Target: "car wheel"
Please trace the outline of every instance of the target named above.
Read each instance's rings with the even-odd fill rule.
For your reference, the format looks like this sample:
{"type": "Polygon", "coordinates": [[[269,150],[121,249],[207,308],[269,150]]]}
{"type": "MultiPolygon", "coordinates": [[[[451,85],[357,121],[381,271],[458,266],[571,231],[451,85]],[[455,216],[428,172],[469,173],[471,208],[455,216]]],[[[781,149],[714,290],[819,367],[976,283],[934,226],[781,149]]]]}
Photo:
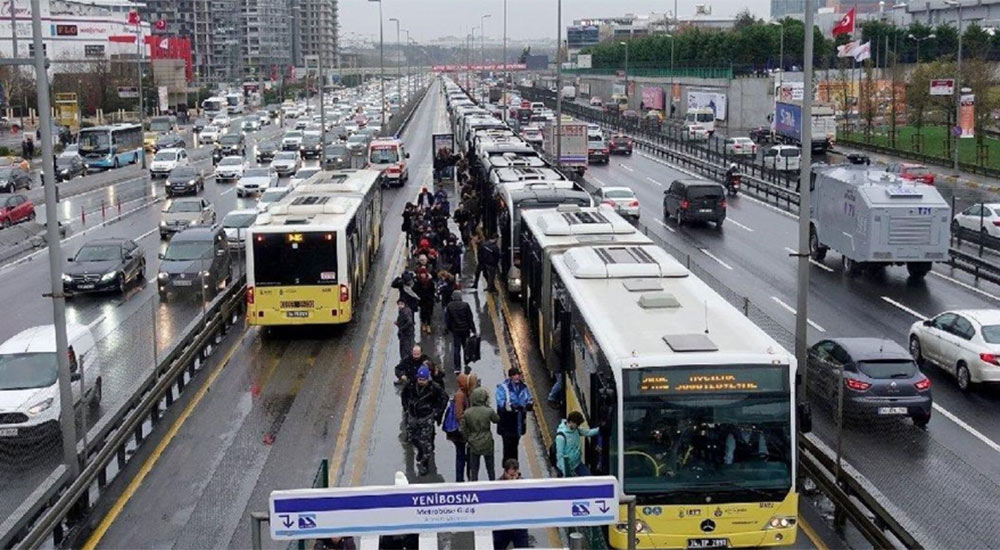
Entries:
{"type": "Polygon", "coordinates": [[[684,220],[680,209],[679,208],[675,214],[675,220],[677,227],[681,227],[683,224],[684,220]]]}
{"type": "Polygon", "coordinates": [[[6,186],[5,191],[7,193],[14,193],[16,189],[13,183],[11,183],[6,186]]]}
{"type": "Polygon", "coordinates": [[[27,221],[34,221],[36,218],[36,214],[33,210],[29,215],[27,219],[29,220],[27,221]]]}
{"type": "Polygon", "coordinates": [[[967,366],[964,362],[958,362],[956,369],[956,378],[959,389],[965,392],[970,390],[972,385],[971,375],[967,366]]]}
{"type": "Polygon", "coordinates": [[[915,426],[921,429],[925,429],[930,419],[930,415],[920,415],[912,416],[912,420],[915,426]]]}
{"type": "Polygon", "coordinates": [[[127,281],[124,273],[120,273],[117,278],[117,289],[118,293],[124,295],[127,290],[127,281]]]}
{"type": "Polygon", "coordinates": [[[11,226],[11,222],[10,218],[6,218],[3,222],[3,228],[5,229],[10,227],[11,226]]]}
{"type": "Polygon", "coordinates": [[[120,166],[119,160],[116,157],[113,164],[113,168],[117,170],[120,166]]]}
{"type": "Polygon", "coordinates": [[[101,376],[95,380],[95,384],[91,392],[89,403],[89,407],[95,408],[99,405],[102,399],[103,393],[102,385],[103,385],[101,376]]]}
{"type": "Polygon", "coordinates": [[[844,273],[851,277],[855,276],[859,274],[862,266],[856,261],[846,256],[842,256],[842,266],[844,273]]]}
{"type": "Polygon", "coordinates": [[[146,266],[145,261],[141,261],[138,269],[136,278],[140,283],[145,282],[146,276],[146,266]]]}
{"type": "Polygon", "coordinates": [[[159,298],[160,302],[165,303],[169,302],[168,297],[168,293],[163,291],[161,291],[157,294],[159,294],[159,298]]]}
{"type": "Polygon", "coordinates": [[[922,348],[918,338],[915,336],[911,336],[909,344],[909,348],[910,354],[913,359],[917,365],[922,365],[924,361],[922,354],[922,348]]]}
{"type": "Polygon", "coordinates": [[[809,246],[811,258],[815,261],[820,262],[824,260],[826,255],[827,249],[820,244],[818,236],[813,228],[810,232],[809,246]]]}

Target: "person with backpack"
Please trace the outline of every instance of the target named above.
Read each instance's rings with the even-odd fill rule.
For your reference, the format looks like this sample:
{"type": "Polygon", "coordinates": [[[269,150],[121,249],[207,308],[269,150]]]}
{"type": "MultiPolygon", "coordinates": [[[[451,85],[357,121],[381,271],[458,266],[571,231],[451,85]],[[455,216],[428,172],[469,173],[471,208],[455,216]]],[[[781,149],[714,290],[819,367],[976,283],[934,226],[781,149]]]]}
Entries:
{"type": "Polygon", "coordinates": [[[445,412],[442,427],[448,440],[454,444],[456,453],[456,482],[463,482],[465,478],[465,472],[467,468],[468,458],[467,442],[461,431],[461,422],[470,403],[470,388],[475,389],[479,383],[475,374],[460,374],[457,378],[458,388],[454,394],[445,412]]]}
{"type": "Polygon", "coordinates": [[[582,462],[582,437],[592,437],[599,434],[600,428],[593,428],[585,429],[581,427],[585,420],[582,414],[578,411],[573,411],[568,414],[566,419],[561,420],[554,439],[554,460],[561,477],[574,476],[588,476],[592,475],[587,465],[582,462]]]}
{"type": "MultiPolygon", "coordinates": [[[[453,342],[453,367],[456,375],[462,371],[463,357],[463,349],[467,344],[470,335],[477,333],[475,322],[470,305],[463,301],[461,291],[456,290],[452,293],[451,298],[444,310],[445,321],[447,330],[451,333],[453,342]]],[[[465,368],[469,368],[467,363],[465,368]]]]}
{"type": "Polygon", "coordinates": [[[518,458],[518,450],[520,437],[526,433],[526,416],[528,411],[533,410],[533,398],[527,386],[523,381],[521,369],[513,367],[508,370],[508,377],[496,387],[496,408],[500,419],[497,430],[502,439],[503,447],[503,460],[518,458]]]}
{"type": "Polygon", "coordinates": [[[489,392],[484,388],[473,388],[470,399],[471,406],[465,410],[460,425],[460,430],[468,445],[469,481],[478,481],[480,457],[485,461],[487,478],[493,482],[495,478],[494,442],[491,424],[498,424],[500,419],[496,411],[489,406],[489,392]]]}

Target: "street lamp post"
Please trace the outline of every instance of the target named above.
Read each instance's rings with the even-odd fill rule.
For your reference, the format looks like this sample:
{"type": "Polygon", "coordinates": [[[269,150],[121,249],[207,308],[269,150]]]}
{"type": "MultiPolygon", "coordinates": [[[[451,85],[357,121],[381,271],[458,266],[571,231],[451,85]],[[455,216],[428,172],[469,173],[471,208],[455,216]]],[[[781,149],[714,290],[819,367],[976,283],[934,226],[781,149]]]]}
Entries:
{"type": "Polygon", "coordinates": [[[784,68],[783,61],[784,39],[784,26],[782,21],[773,21],[769,23],[780,27],[779,52],[779,62],[778,83],[779,89],[783,81],[783,76],[784,68]]]}
{"type": "MultiPolygon", "coordinates": [[[[957,8],[957,22],[958,44],[954,91],[955,101],[955,127],[956,129],[961,127],[960,117],[961,113],[961,75],[962,53],[962,4],[957,0],[945,0],[945,4],[957,8]]],[[[953,169],[958,172],[959,166],[959,142],[961,135],[959,131],[955,131],[955,141],[953,151],[953,169]]]]}
{"type": "Polygon", "coordinates": [[[908,34],[908,38],[915,41],[916,45],[916,63],[919,64],[920,62],[920,46],[921,42],[931,39],[936,38],[936,34],[932,33],[924,37],[918,37],[911,33],[908,34]]]}
{"type": "MultiPolygon", "coordinates": [[[[810,216],[800,215],[798,227],[797,279],[796,323],[795,332],[795,355],[799,364],[807,364],[807,359],[809,274],[810,270],[810,216]]],[[[804,87],[801,108],[801,120],[810,121],[812,116],[813,88],[814,13],[812,0],[805,0],[804,13],[803,76],[804,87]]],[[[799,212],[809,212],[810,204],[810,179],[812,167],[811,147],[802,147],[799,180],[804,183],[800,187],[799,212]]],[[[812,128],[810,124],[802,124],[801,133],[801,143],[808,144],[812,142],[812,128]]],[[[800,388],[806,388],[807,373],[803,370],[800,388]]],[[[804,391],[800,397],[807,399],[804,391]]]]}
{"type": "Polygon", "coordinates": [[[401,60],[398,53],[401,52],[400,29],[400,22],[398,18],[390,18],[388,21],[395,22],[397,34],[397,44],[396,42],[397,50],[397,100],[401,102],[402,101],[401,90],[401,60]]]}
{"type": "Polygon", "coordinates": [[[485,42],[485,19],[490,18],[492,14],[486,14],[481,16],[481,26],[480,24],[481,32],[481,65],[485,66],[485,48],[484,50],[485,42]]]}
{"type": "Polygon", "coordinates": [[[628,75],[629,47],[628,42],[622,41],[618,44],[625,47],[624,72],[624,82],[626,101],[626,108],[629,107],[628,103],[629,99],[628,88],[628,75]]]}
{"type": "MultiPolygon", "coordinates": [[[[406,67],[407,89],[407,102],[412,96],[412,78],[410,64],[410,60],[405,50],[401,50],[401,55],[405,57],[406,67]]],[[[405,43],[408,48],[411,40],[410,37],[410,32],[406,29],[402,29],[402,32],[406,34],[407,39],[405,43]]]]}
{"type": "Polygon", "coordinates": [[[381,0],[368,0],[379,3],[379,49],[380,71],[381,120],[381,127],[385,129],[385,92],[384,69],[384,30],[383,25],[382,2],[381,0]]]}
{"type": "MultiPolygon", "coordinates": [[[[139,111],[138,115],[140,127],[144,129],[143,121],[144,117],[143,79],[142,76],[142,58],[143,60],[142,29],[140,22],[136,27],[137,57],[138,93],[138,107],[139,111]]],[[[141,163],[141,168],[146,169],[147,165],[145,149],[140,153],[141,163]]]]}
{"type": "Polygon", "coordinates": [[[508,115],[510,107],[508,103],[507,88],[507,81],[509,77],[509,72],[507,68],[507,0],[503,1],[503,33],[502,56],[502,69],[503,73],[502,92],[504,107],[502,119],[506,123],[508,115]]]}

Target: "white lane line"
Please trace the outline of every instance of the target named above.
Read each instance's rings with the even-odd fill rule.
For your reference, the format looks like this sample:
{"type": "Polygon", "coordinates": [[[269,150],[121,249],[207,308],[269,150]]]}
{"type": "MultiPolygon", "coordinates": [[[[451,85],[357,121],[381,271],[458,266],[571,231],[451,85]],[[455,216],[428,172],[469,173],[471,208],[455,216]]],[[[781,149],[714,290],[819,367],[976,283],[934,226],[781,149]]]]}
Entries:
{"type": "Polygon", "coordinates": [[[931,270],[930,274],[960,286],[968,290],[972,291],[996,301],[1000,301],[1000,297],[994,295],[961,281],[946,275],[931,270]]]}
{"type": "Polygon", "coordinates": [[[726,220],[731,223],[736,225],[736,226],[749,232],[754,232],[754,229],[751,228],[737,221],[731,217],[727,215],[727,216],[726,220]]]}
{"type": "Polygon", "coordinates": [[[597,176],[589,176],[589,179],[595,182],[600,186],[602,187],[606,185],[601,179],[596,177],[597,176]]]}
{"type": "MultiPolygon", "coordinates": [[[[826,265],[816,261],[811,258],[809,260],[810,264],[820,268],[828,272],[834,272],[834,269],[826,265]]],[[[791,254],[798,254],[796,251],[788,247],[784,247],[784,250],[791,254]]]]}
{"type": "Polygon", "coordinates": [[[634,172],[634,169],[630,167],[623,164],[624,163],[619,163],[619,166],[624,169],[630,172],[634,172]]]}
{"type": "Polygon", "coordinates": [[[657,185],[662,187],[663,184],[653,178],[649,177],[646,178],[646,179],[651,182],[657,185]]]}
{"type": "Polygon", "coordinates": [[[707,256],[712,259],[725,268],[729,270],[733,270],[733,268],[722,260],[714,255],[705,248],[699,248],[700,251],[707,256]]]}
{"type": "Polygon", "coordinates": [[[106,319],[106,315],[102,314],[96,319],[87,325],[87,328],[91,330],[106,319]]]}
{"type": "Polygon", "coordinates": [[[918,312],[886,296],[881,296],[882,300],[892,305],[905,312],[910,314],[919,319],[922,320],[928,319],[929,317],[918,312]]]}
{"type": "Polygon", "coordinates": [[[236,188],[235,187],[231,187],[231,188],[221,193],[220,192],[220,196],[224,196],[236,190],[236,188]]]}
{"type": "Polygon", "coordinates": [[[158,227],[154,227],[154,228],[148,231],[141,234],[135,239],[136,241],[141,240],[149,236],[158,231],[158,227]]]}
{"type": "Polygon", "coordinates": [[[672,233],[676,232],[674,228],[671,227],[661,220],[656,220],[660,225],[672,233]]]}
{"type": "Polygon", "coordinates": [[[1000,445],[987,437],[983,434],[937,403],[933,403],[933,408],[986,445],[996,452],[1000,453],[1000,445]]]}
{"type": "Polygon", "coordinates": [[[781,209],[772,204],[763,201],[754,197],[748,195],[744,193],[740,198],[740,200],[749,200],[758,204],[773,211],[795,220],[799,219],[798,215],[792,213],[781,209]]]}
{"type": "MultiPolygon", "coordinates": [[[[771,299],[784,309],[793,315],[797,315],[796,309],[791,307],[780,299],[772,295],[771,299]]],[[[825,329],[810,319],[807,318],[807,323],[815,329],[820,332],[824,333],[827,331],[825,329]]]]}

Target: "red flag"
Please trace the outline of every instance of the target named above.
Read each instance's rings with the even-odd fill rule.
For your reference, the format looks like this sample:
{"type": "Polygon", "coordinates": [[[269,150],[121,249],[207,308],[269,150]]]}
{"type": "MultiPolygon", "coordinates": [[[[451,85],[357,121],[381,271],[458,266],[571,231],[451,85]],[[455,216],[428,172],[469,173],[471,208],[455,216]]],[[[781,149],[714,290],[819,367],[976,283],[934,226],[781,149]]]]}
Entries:
{"type": "Polygon", "coordinates": [[[842,34],[854,33],[855,28],[855,8],[852,8],[835,24],[832,30],[832,35],[835,36],[842,34]]]}
{"type": "Polygon", "coordinates": [[[140,16],[138,11],[133,10],[128,12],[128,24],[139,25],[141,21],[140,16]]]}
{"type": "Polygon", "coordinates": [[[165,31],[167,28],[167,21],[164,19],[159,19],[161,20],[157,20],[154,24],[154,28],[157,30],[161,31],[165,31]]]}

